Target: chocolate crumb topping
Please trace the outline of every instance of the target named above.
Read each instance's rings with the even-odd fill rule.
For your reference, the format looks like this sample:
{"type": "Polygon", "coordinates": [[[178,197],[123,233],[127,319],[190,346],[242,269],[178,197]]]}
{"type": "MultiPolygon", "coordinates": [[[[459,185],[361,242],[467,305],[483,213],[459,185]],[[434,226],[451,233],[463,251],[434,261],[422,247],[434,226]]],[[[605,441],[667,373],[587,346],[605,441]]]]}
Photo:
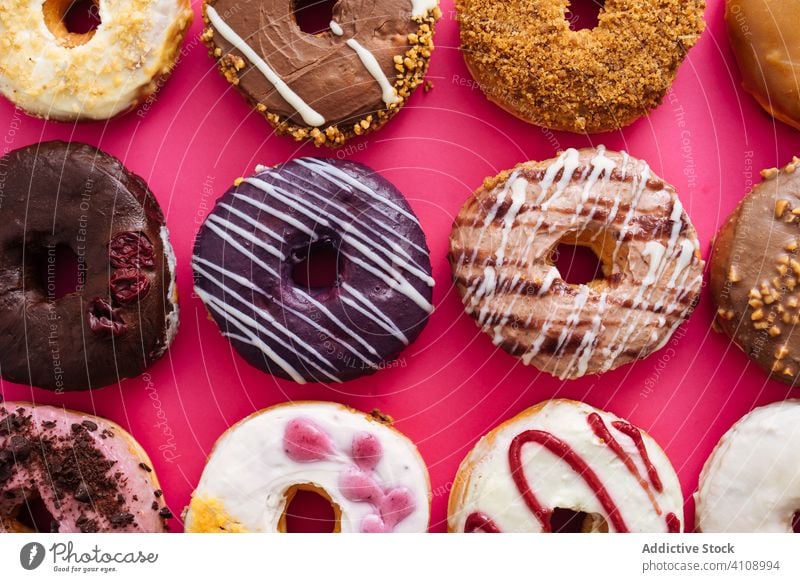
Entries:
{"type": "Polygon", "coordinates": [[[81,424],[88,430],[91,432],[95,431],[98,429],[98,425],[92,421],[88,420],[84,420],[81,424]]]}

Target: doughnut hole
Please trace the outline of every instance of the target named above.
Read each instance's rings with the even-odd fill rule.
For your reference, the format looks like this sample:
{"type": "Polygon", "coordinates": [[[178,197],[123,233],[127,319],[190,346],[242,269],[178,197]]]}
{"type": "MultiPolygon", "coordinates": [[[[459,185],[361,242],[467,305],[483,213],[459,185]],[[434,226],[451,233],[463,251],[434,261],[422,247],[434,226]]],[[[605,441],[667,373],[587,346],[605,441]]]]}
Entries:
{"type": "Polygon", "coordinates": [[[52,300],[57,300],[69,294],[77,292],[83,287],[83,272],[80,268],[79,261],[75,252],[67,245],[60,244],[55,246],[49,246],[36,253],[35,260],[37,264],[39,281],[46,297],[52,300]]]}
{"type": "Polygon", "coordinates": [[[73,48],[87,43],[92,39],[101,22],[99,7],[99,0],[45,0],[42,7],[46,24],[50,31],[63,46],[73,48]]]}
{"type": "Polygon", "coordinates": [[[608,533],[608,524],[604,518],[599,514],[589,513],[563,508],[555,508],[552,513],[550,519],[551,532],[556,533],[608,533]]]}
{"type": "Polygon", "coordinates": [[[794,513],[792,520],[792,531],[795,533],[800,533],[800,510],[799,510],[794,513]]]}
{"type": "Polygon", "coordinates": [[[588,285],[592,287],[597,287],[603,285],[607,276],[613,272],[612,259],[614,244],[610,236],[586,230],[568,233],[558,241],[549,254],[548,262],[558,270],[561,278],[570,285],[588,285]]]}
{"type": "Polygon", "coordinates": [[[295,284],[308,290],[330,288],[337,286],[341,269],[341,258],[337,244],[331,238],[322,238],[305,246],[296,248],[292,251],[292,278],[295,284]]]}
{"type": "Polygon", "coordinates": [[[587,29],[594,29],[599,24],[599,16],[603,9],[605,4],[605,0],[570,0],[564,14],[565,19],[569,24],[571,30],[576,31],[587,29]]]}
{"type": "Polygon", "coordinates": [[[293,15],[298,26],[303,32],[313,35],[317,35],[329,30],[330,23],[333,18],[333,9],[338,0],[292,0],[292,9],[293,15]]]}
{"type": "Polygon", "coordinates": [[[332,500],[325,490],[309,483],[292,486],[285,494],[285,500],[284,511],[279,521],[278,528],[281,533],[339,533],[341,528],[340,520],[341,510],[332,500]]]}
{"type": "Polygon", "coordinates": [[[58,524],[40,497],[38,495],[28,499],[17,508],[15,520],[17,525],[22,532],[52,533],[58,531],[58,524]]]}

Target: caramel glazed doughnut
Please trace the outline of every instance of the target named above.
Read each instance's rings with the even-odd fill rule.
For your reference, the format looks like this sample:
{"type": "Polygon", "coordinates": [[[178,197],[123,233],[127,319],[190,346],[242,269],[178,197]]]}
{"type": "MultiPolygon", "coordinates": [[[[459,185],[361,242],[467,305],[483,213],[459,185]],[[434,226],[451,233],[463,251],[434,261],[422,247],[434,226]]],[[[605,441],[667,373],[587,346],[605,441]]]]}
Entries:
{"type": "Polygon", "coordinates": [[[565,16],[570,0],[457,0],[462,52],[469,70],[489,99],[512,114],[528,122],[553,129],[584,133],[596,133],[622,128],[658,106],[674,80],[678,68],[704,29],[705,0],[606,0],[600,11],[596,28],[572,31],[565,16]]]}
{"type": "Polygon", "coordinates": [[[594,150],[567,150],[554,160],[525,163],[486,181],[458,213],[450,238],[450,259],[456,286],[467,311],[499,347],[546,372],[563,379],[604,372],[643,357],[663,347],[692,310],[701,290],[703,266],[697,236],[673,187],[654,175],[647,164],[624,153],[607,152],[602,146],[594,150]],[[601,260],[604,278],[582,285],[566,284],[550,258],[559,243],[590,247],[601,260]]]}
{"type": "Polygon", "coordinates": [[[15,150],[0,159],[4,179],[0,183],[0,325],[0,376],[8,381],[59,391],[98,388],[138,375],[165,353],[178,330],[178,312],[174,257],[164,217],[156,199],[141,178],[128,172],[119,160],[91,146],[77,143],[46,142],[15,150]],[[57,248],[70,248],[77,262],[78,282],[75,291],[57,297],[57,248]]]}
{"type": "Polygon", "coordinates": [[[286,532],[285,512],[298,489],[315,491],[330,501],[335,512],[335,532],[425,532],[428,528],[430,488],[426,466],[412,442],[375,413],[367,415],[335,403],[310,401],[282,404],[257,412],[228,429],[216,443],[185,515],[186,532],[286,532]]]}
{"type": "Polygon", "coordinates": [[[36,532],[35,506],[41,504],[53,519],[45,532],[77,533],[112,532],[162,532],[166,530],[166,520],[173,516],[166,506],[150,459],[133,437],[113,422],[96,416],[49,406],[35,406],[22,402],[7,402],[0,405],[0,532],[36,532]]]}
{"type": "Polygon", "coordinates": [[[755,533],[760,532],[785,533],[800,532],[800,414],[800,400],[788,400],[757,408],[746,415],[730,428],[720,440],[705,464],[701,474],[696,499],[698,530],[706,533],[725,532],[755,533]]]}
{"type": "Polygon", "coordinates": [[[649,435],[614,415],[580,402],[565,400],[551,400],[530,408],[496,428],[482,438],[461,464],[451,492],[448,510],[448,531],[473,533],[528,532],[534,533],[560,531],[557,521],[564,510],[577,512],[582,532],[629,532],[670,533],[682,531],[683,497],[677,475],[663,451],[649,435]]]}
{"type": "Polygon", "coordinates": [[[173,69],[183,38],[194,16],[188,0],[95,0],[101,22],[96,29],[84,34],[71,33],[66,27],[65,18],[74,0],[4,0],[0,5],[0,92],[28,113],[48,119],[64,121],[107,119],[134,108],[157,90],[173,69]]]}
{"type": "Polygon", "coordinates": [[[376,130],[398,112],[424,78],[433,47],[433,30],[435,22],[441,15],[437,0],[340,0],[334,4],[329,30],[316,34],[309,34],[301,30],[295,18],[293,0],[205,0],[204,19],[207,26],[202,37],[223,74],[270,123],[281,134],[289,134],[297,140],[310,139],[315,145],[340,146],[349,138],[376,130]]]}
{"type": "Polygon", "coordinates": [[[796,25],[800,18],[800,4],[794,0],[727,0],[725,17],[733,51],[742,74],[744,88],[753,95],[762,107],[775,118],[800,130],[800,28],[796,25]]]}
{"type": "Polygon", "coordinates": [[[723,332],[752,359],[775,379],[796,386],[800,377],[800,289],[800,256],[800,159],[796,158],[782,170],[774,168],[762,172],[763,180],[741,202],[725,223],[716,237],[711,259],[710,278],[711,294],[717,308],[714,327],[723,332]]]}

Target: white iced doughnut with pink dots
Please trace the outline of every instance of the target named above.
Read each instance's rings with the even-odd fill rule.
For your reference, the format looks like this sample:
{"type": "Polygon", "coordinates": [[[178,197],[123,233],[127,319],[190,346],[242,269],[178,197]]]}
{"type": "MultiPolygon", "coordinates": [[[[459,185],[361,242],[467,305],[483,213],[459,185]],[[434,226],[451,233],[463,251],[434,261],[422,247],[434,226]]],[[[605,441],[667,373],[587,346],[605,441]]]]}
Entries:
{"type": "Polygon", "coordinates": [[[429,520],[430,485],[427,469],[414,444],[406,437],[380,419],[334,403],[309,401],[283,404],[257,412],[232,427],[222,435],[214,447],[185,515],[186,532],[286,532],[285,515],[287,506],[298,490],[313,490],[331,501],[336,520],[334,532],[426,532],[429,520]]]}

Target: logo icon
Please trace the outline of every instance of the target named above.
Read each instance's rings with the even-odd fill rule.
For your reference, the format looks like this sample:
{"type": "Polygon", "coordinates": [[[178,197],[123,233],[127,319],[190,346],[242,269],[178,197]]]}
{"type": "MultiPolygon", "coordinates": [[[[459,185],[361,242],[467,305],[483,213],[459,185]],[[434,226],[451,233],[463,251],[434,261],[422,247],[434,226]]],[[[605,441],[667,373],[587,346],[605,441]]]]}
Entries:
{"type": "Polygon", "coordinates": [[[20,552],[20,563],[25,570],[33,570],[39,567],[42,563],[45,557],[45,549],[43,545],[37,542],[30,542],[23,546],[20,552]]]}

